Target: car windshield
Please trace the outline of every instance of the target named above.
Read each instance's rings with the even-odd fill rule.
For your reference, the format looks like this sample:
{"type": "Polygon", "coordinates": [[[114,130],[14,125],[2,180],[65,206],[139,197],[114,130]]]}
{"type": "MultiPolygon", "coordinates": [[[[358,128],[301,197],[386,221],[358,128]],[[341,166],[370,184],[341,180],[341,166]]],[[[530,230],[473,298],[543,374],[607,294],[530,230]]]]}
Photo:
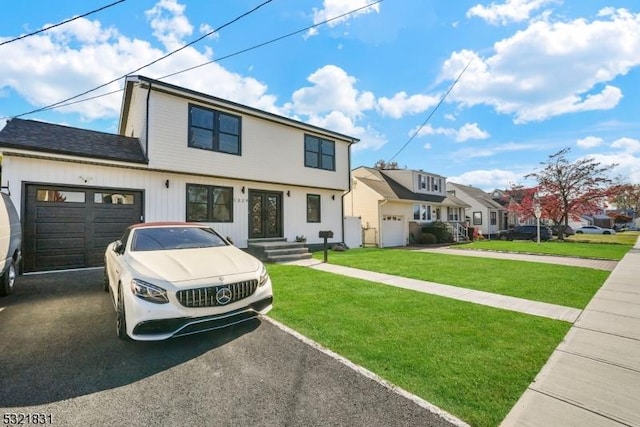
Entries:
{"type": "Polygon", "coordinates": [[[223,239],[210,228],[192,227],[157,227],[155,228],[142,228],[137,230],[133,235],[133,239],[131,245],[131,251],[152,251],[196,248],[204,248],[226,246],[227,244],[223,239]]]}

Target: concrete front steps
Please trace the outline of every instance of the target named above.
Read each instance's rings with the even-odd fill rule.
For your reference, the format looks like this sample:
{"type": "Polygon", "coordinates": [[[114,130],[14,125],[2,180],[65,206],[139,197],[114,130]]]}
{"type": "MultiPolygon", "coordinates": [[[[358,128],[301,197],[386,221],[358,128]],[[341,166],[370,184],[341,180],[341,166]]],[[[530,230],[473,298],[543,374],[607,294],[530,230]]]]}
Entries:
{"type": "Polygon", "coordinates": [[[284,238],[272,238],[268,239],[248,239],[248,245],[247,252],[266,262],[285,262],[309,259],[313,256],[308,250],[304,242],[289,242],[284,238]]]}

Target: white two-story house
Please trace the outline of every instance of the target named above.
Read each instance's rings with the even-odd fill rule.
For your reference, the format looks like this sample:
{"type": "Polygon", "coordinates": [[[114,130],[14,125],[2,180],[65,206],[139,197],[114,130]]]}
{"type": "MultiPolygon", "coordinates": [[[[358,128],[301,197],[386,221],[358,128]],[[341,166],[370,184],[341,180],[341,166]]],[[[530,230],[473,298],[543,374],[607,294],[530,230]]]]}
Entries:
{"type": "MultiPolygon", "coordinates": [[[[437,174],[417,170],[395,169],[382,170],[366,167],[359,167],[352,171],[352,189],[345,197],[345,215],[360,217],[364,233],[364,244],[382,247],[404,246],[411,243],[420,227],[438,221],[450,224],[453,233],[458,233],[457,226],[465,222],[465,209],[468,205],[446,192],[446,178],[437,174]]],[[[461,235],[455,234],[456,239],[461,235]]]]}
{"type": "Polygon", "coordinates": [[[480,233],[485,237],[491,238],[497,234],[499,230],[503,230],[507,228],[506,222],[508,219],[506,215],[507,209],[495,200],[493,195],[475,187],[450,182],[446,184],[448,192],[469,205],[471,205],[467,212],[467,219],[469,226],[473,228],[476,233],[480,233]]]}
{"type": "Polygon", "coordinates": [[[210,224],[240,247],[246,247],[251,239],[283,238],[289,240],[304,235],[309,245],[322,243],[317,233],[322,230],[333,231],[332,243],[343,240],[343,195],[350,189],[350,148],[357,139],[329,130],[142,76],[126,78],[118,134],[110,134],[29,120],[12,119],[0,133],[0,149],[2,156],[2,186],[7,187],[15,204],[20,207],[24,230],[23,271],[37,271],[102,265],[105,245],[119,236],[127,225],[143,221],[190,221],[210,224]]]}

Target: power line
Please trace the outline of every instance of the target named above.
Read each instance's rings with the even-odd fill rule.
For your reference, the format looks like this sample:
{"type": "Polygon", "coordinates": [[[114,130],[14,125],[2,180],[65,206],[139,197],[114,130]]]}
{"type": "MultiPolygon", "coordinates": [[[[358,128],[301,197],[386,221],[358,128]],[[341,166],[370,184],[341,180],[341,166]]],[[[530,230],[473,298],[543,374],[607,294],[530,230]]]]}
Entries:
{"type": "Polygon", "coordinates": [[[274,0],[267,0],[250,10],[217,28],[190,42],[147,64],[100,85],[76,95],[57,102],[19,115],[13,116],[13,118],[16,118],[51,109],[65,103],[102,88],[152,65],[157,63],[194,44],[230,25],[247,16],[274,0]]]}
{"type": "Polygon", "coordinates": [[[78,16],[72,18],[50,26],[41,29],[34,32],[17,37],[13,39],[2,42],[0,42],[0,46],[14,42],[49,30],[54,28],[84,17],[88,16],[95,13],[106,9],[116,5],[127,0],[120,0],[78,16]]]}
{"type": "MultiPolygon", "coordinates": [[[[158,78],[156,79],[161,80],[214,63],[224,60],[273,43],[284,39],[307,31],[310,29],[324,25],[330,22],[344,17],[376,4],[380,3],[385,0],[378,0],[364,6],[323,21],[270,40],[215,59],[201,64],[180,70],[158,78]]],[[[52,105],[35,110],[34,112],[46,111],[57,108],[64,107],[84,102],[120,92],[124,89],[119,89],[102,94],[72,102],[67,102],[90,92],[88,91],[84,93],[52,105]]],[[[12,117],[19,117],[34,113],[30,112],[12,117]]],[[[103,85],[92,90],[96,90],[106,85],[103,85]]],[[[8,119],[9,116],[0,118],[1,119],[8,119]]]]}
{"type": "Polygon", "coordinates": [[[431,118],[438,109],[466,71],[472,62],[473,58],[471,58],[463,69],[459,74],[455,80],[441,98],[438,103],[429,114],[423,122],[404,145],[398,150],[394,156],[390,158],[389,162],[393,161],[408,145],[418,134],[431,118]]]}

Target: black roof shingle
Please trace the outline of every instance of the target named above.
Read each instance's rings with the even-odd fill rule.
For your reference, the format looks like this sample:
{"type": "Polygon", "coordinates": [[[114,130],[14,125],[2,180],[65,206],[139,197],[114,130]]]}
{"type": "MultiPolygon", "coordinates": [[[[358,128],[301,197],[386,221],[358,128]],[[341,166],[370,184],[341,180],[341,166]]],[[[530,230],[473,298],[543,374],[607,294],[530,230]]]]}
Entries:
{"type": "Polygon", "coordinates": [[[6,126],[0,131],[0,147],[12,148],[43,153],[52,153],[98,159],[147,164],[148,160],[143,151],[139,139],[135,138],[54,124],[37,121],[14,118],[7,122],[6,126]]]}

